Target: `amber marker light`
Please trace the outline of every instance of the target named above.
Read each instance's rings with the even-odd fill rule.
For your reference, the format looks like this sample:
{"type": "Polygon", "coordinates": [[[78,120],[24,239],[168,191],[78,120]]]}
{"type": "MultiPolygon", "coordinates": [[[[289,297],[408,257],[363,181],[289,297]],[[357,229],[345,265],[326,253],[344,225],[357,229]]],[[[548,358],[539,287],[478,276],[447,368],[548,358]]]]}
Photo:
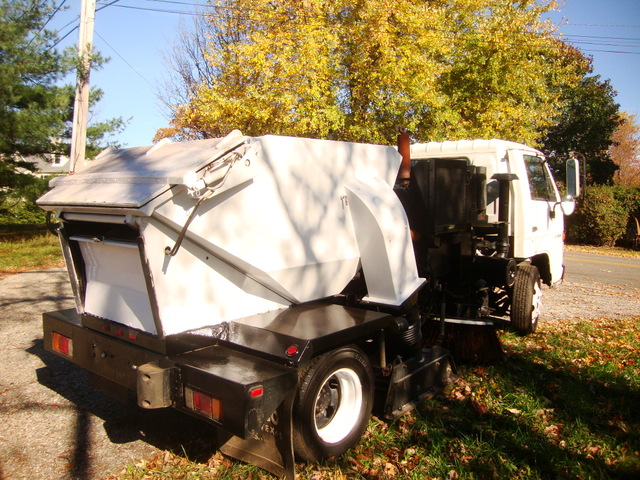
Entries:
{"type": "Polygon", "coordinates": [[[185,401],[186,407],[193,411],[212,419],[220,422],[222,414],[222,402],[218,399],[195,389],[185,386],[185,401]]]}
{"type": "Polygon", "coordinates": [[[52,349],[57,352],[65,355],[71,357],[73,356],[73,342],[71,338],[67,337],[56,332],[53,332],[52,337],[52,349]]]}

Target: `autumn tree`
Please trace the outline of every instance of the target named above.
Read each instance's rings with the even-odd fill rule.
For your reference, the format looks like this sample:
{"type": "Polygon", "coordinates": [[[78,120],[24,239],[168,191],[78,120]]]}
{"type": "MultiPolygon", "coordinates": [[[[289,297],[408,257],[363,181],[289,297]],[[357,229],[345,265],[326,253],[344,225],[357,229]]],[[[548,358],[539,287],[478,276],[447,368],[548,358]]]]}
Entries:
{"type": "Polygon", "coordinates": [[[557,5],[555,1],[465,0],[431,1],[405,0],[335,0],[220,0],[211,3],[213,12],[206,17],[208,39],[199,61],[207,63],[208,76],[189,86],[187,98],[173,104],[171,126],[158,132],[158,137],[198,138],[224,135],[235,127],[250,135],[272,133],[388,144],[398,126],[408,127],[418,140],[456,139],[466,137],[496,137],[532,143],[550,126],[563,106],[562,90],[577,85],[587,70],[587,61],[555,38],[555,26],[542,18],[557,5]]]}
{"type": "Polygon", "coordinates": [[[550,2],[477,1],[473,2],[449,2],[449,18],[454,22],[450,27],[455,33],[451,37],[454,49],[447,61],[451,66],[440,77],[438,90],[445,94],[451,124],[440,130],[440,139],[475,138],[490,138],[495,137],[536,145],[541,131],[545,131],[554,124],[564,101],[563,90],[576,85],[588,69],[588,61],[576,50],[555,38],[556,26],[542,18],[556,3],[550,2]]]}
{"type": "Polygon", "coordinates": [[[612,159],[619,168],[613,177],[616,184],[629,187],[640,187],[640,128],[638,125],[636,116],[623,112],[621,115],[621,120],[613,135],[612,140],[613,144],[608,151],[612,159]]]}

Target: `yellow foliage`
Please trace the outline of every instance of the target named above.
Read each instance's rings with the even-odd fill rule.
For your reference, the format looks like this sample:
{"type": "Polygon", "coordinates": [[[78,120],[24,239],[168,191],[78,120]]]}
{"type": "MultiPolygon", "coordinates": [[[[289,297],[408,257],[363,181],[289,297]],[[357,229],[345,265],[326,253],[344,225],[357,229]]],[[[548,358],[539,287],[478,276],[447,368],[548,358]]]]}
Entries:
{"type": "Polygon", "coordinates": [[[419,140],[453,139],[473,137],[496,137],[533,143],[563,107],[559,89],[579,81],[588,66],[584,58],[554,37],[556,27],[542,20],[543,14],[556,5],[554,1],[464,0],[218,0],[208,20],[210,37],[205,59],[215,76],[195,89],[189,103],[175,108],[170,128],[159,131],[157,137],[172,136],[183,138],[222,136],[236,127],[248,135],[279,134],[389,144],[399,126],[409,128],[419,140]]]}

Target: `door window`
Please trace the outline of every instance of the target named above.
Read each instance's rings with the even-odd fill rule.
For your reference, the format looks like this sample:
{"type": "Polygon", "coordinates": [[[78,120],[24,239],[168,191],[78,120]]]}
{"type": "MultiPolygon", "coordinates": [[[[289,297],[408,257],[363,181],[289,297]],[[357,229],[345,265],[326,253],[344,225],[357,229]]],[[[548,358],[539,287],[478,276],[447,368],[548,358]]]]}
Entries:
{"type": "Polygon", "coordinates": [[[524,155],[524,159],[527,170],[531,196],[532,200],[538,200],[554,202],[557,201],[553,180],[547,168],[543,159],[539,157],[530,155],[524,155]]]}

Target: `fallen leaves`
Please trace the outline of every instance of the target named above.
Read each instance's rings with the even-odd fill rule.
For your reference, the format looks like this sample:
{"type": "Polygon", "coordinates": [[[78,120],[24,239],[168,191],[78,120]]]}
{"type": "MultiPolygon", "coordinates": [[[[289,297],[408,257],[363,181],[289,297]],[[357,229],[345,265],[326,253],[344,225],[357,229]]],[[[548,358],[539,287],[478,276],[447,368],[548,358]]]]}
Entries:
{"type": "MultiPolygon", "coordinates": [[[[640,440],[635,432],[640,431],[640,420],[636,412],[640,388],[639,353],[640,349],[639,318],[635,319],[557,322],[540,326],[539,333],[525,338],[509,334],[502,336],[508,360],[489,365],[460,367],[462,379],[446,388],[445,393],[422,405],[416,410],[391,423],[373,417],[362,441],[342,457],[317,464],[297,464],[298,478],[302,480],[402,480],[410,478],[453,480],[468,478],[508,478],[519,479],[560,478],[604,478],[633,478],[640,470],[640,440]]],[[[217,453],[204,463],[191,462],[182,456],[167,452],[146,461],[137,473],[113,477],[122,480],[172,479],[176,478],[230,480],[275,480],[271,475],[229,459],[217,453]]]]}
{"type": "Polygon", "coordinates": [[[418,455],[418,451],[411,447],[403,449],[399,447],[395,447],[378,450],[373,447],[369,447],[354,457],[349,457],[349,461],[351,465],[351,471],[360,475],[367,479],[379,479],[406,478],[415,469],[417,465],[424,462],[424,459],[418,455]]]}
{"type": "Polygon", "coordinates": [[[640,388],[640,371],[637,354],[640,350],[640,336],[638,332],[640,324],[640,316],[620,319],[600,318],[592,320],[571,320],[542,323],[536,334],[517,342],[508,337],[503,342],[503,347],[508,354],[527,354],[533,362],[540,364],[552,363],[555,368],[562,368],[570,362],[569,370],[575,374],[589,370],[594,367],[616,371],[637,379],[636,385],[640,388]]]}
{"type": "Polygon", "coordinates": [[[544,429],[544,433],[548,438],[553,439],[557,439],[561,438],[560,429],[561,428],[557,425],[549,425],[544,429]]]}

